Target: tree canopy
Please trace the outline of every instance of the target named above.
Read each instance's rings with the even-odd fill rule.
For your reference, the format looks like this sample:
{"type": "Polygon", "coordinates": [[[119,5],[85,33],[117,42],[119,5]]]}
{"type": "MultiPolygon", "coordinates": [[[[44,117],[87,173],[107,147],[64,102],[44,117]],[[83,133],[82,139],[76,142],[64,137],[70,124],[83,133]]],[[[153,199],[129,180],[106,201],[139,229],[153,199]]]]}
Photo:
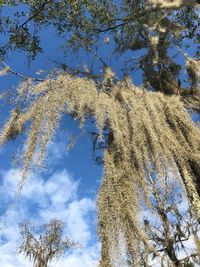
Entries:
{"type": "Polygon", "coordinates": [[[27,257],[34,263],[34,267],[47,267],[50,262],[55,258],[57,258],[64,254],[68,250],[73,247],[78,246],[78,244],[74,242],[67,238],[66,237],[63,241],[62,237],[64,228],[63,222],[56,219],[52,219],[49,223],[41,226],[37,228],[35,227],[30,227],[30,223],[24,223],[20,225],[21,231],[22,243],[20,247],[19,252],[24,254],[27,257]]]}
{"type": "MultiPolygon", "coordinates": [[[[172,181],[185,190],[196,218],[200,220],[200,131],[197,125],[193,122],[189,112],[200,112],[200,98],[199,83],[200,79],[199,60],[199,20],[198,11],[199,1],[174,0],[128,1],[88,0],[78,1],[10,1],[10,8],[17,5],[16,11],[13,16],[1,16],[1,34],[5,36],[5,42],[1,47],[1,59],[2,69],[0,74],[4,75],[10,72],[20,76],[24,80],[17,90],[13,110],[0,135],[0,145],[25,132],[28,133],[26,150],[22,158],[23,163],[21,185],[23,186],[27,173],[33,164],[42,165],[47,146],[64,113],[79,121],[82,128],[88,123],[96,125],[98,131],[95,134],[94,146],[103,148],[103,155],[101,161],[104,165],[104,174],[97,201],[98,213],[98,230],[102,245],[101,267],[118,266],[124,262],[128,266],[138,266],[137,258],[142,247],[154,254],[155,248],[148,239],[139,219],[140,211],[146,207],[152,210],[152,181],[158,181],[160,187],[165,191],[166,181],[172,181]],[[94,71],[92,62],[88,62],[89,68],[73,68],[64,63],[61,64],[62,69],[43,80],[30,78],[19,74],[6,65],[6,57],[10,50],[20,49],[28,52],[29,59],[33,59],[43,49],[40,45],[40,30],[52,25],[65,42],[64,51],[71,51],[75,53],[82,49],[93,56],[93,60],[102,63],[104,72],[94,71]],[[112,48],[113,63],[116,55],[123,57],[129,51],[130,55],[120,67],[124,77],[121,81],[98,53],[103,42],[112,48]],[[137,70],[142,76],[142,83],[136,86],[131,80],[137,70]]],[[[3,15],[4,6],[2,1],[1,11],[3,15]]]]}

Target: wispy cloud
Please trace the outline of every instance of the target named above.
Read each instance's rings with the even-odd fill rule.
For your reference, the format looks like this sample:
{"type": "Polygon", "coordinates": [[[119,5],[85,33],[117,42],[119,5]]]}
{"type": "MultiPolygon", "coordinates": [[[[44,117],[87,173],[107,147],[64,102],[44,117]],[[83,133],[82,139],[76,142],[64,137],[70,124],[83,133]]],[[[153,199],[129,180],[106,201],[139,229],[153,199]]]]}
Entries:
{"type": "Polygon", "coordinates": [[[67,144],[69,137],[69,136],[63,133],[58,134],[60,135],[56,135],[56,139],[54,142],[50,142],[47,149],[47,153],[48,165],[53,165],[58,164],[58,162],[64,158],[68,153],[67,144]]]}

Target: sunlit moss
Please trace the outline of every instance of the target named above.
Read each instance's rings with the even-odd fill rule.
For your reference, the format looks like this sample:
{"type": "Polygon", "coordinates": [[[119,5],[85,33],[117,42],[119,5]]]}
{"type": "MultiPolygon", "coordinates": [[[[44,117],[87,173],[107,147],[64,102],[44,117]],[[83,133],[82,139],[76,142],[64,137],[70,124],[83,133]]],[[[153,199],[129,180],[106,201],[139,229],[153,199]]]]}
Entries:
{"type": "Polygon", "coordinates": [[[22,180],[22,185],[33,160],[37,157],[36,164],[41,164],[44,158],[47,145],[59,123],[61,117],[65,112],[72,115],[74,119],[79,119],[82,128],[88,117],[94,117],[101,137],[107,128],[109,137],[107,147],[104,152],[104,176],[100,189],[97,202],[99,224],[98,229],[102,244],[102,256],[100,262],[101,267],[117,266],[114,262],[123,263],[132,262],[134,266],[138,266],[136,262],[138,247],[144,246],[151,250],[144,233],[142,232],[138,218],[138,211],[145,205],[151,206],[149,199],[149,190],[147,174],[160,180],[161,187],[167,175],[183,183],[196,214],[200,217],[200,203],[198,190],[200,169],[200,131],[191,120],[179,96],[167,96],[161,93],[153,92],[145,92],[125,81],[120,81],[110,88],[109,92],[102,90],[97,90],[95,83],[88,79],[78,78],[67,75],[61,75],[55,80],[48,80],[39,84],[30,86],[30,80],[28,84],[28,90],[20,90],[21,98],[25,93],[28,101],[23,104],[23,109],[18,112],[13,111],[0,136],[1,145],[10,139],[13,132],[18,133],[29,122],[27,145],[23,158],[24,166],[22,180]],[[27,97],[28,93],[32,97],[27,97]]]}
{"type": "Polygon", "coordinates": [[[198,0],[188,0],[190,1],[186,0],[150,0],[150,3],[153,5],[158,6],[163,8],[174,9],[182,7],[195,7],[199,5],[199,4],[198,0]]]}
{"type": "Polygon", "coordinates": [[[0,70],[0,76],[4,76],[8,74],[10,70],[10,68],[6,66],[5,68],[4,66],[4,68],[0,70]]]}

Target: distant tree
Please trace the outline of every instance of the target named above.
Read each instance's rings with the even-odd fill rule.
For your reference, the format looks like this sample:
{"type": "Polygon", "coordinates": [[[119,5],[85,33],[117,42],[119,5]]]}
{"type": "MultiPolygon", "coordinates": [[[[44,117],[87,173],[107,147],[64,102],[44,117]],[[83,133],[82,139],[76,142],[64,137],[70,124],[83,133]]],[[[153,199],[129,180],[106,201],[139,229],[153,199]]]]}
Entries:
{"type": "Polygon", "coordinates": [[[98,230],[102,245],[100,267],[120,266],[121,261],[134,266],[135,260],[144,248],[152,252],[151,243],[138,218],[141,210],[145,205],[152,209],[151,200],[152,191],[149,185],[148,176],[156,176],[161,185],[167,179],[174,179],[181,187],[183,183],[193,211],[198,221],[200,217],[200,131],[187,112],[200,112],[200,99],[199,82],[200,78],[199,61],[199,35],[198,31],[199,19],[197,9],[199,5],[198,1],[173,0],[154,0],[112,1],[108,0],[82,1],[18,1],[29,8],[28,15],[18,10],[13,17],[0,17],[3,23],[1,33],[7,33],[5,44],[1,46],[1,54],[2,74],[13,73],[25,80],[17,90],[12,112],[0,135],[0,145],[26,131],[28,135],[26,150],[22,157],[23,165],[21,184],[22,187],[28,171],[34,164],[41,165],[45,156],[46,148],[60,121],[62,115],[66,113],[79,120],[81,126],[87,128],[88,124],[97,126],[92,134],[94,138],[94,150],[103,149],[99,162],[104,163],[104,175],[97,199],[98,217],[98,230]],[[18,49],[27,51],[33,59],[41,50],[38,30],[52,24],[66,42],[66,49],[77,51],[82,48],[93,56],[95,60],[102,63],[104,67],[104,74],[94,73],[91,62],[90,68],[72,68],[65,63],[61,64],[62,70],[55,73],[43,81],[26,77],[9,68],[4,61],[8,51],[18,49]],[[121,56],[128,51],[132,54],[120,67],[124,75],[124,80],[118,80],[114,72],[97,53],[104,39],[104,45],[113,44],[113,54],[121,56]],[[131,77],[137,70],[142,76],[142,82],[138,87],[133,83],[131,77]],[[193,42],[194,58],[188,56],[185,41],[191,47],[190,43],[193,42]],[[187,71],[187,80],[183,79],[183,71],[187,71]],[[135,51],[140,51],[139,57],[135,57],[135,51]],[[179,63],[181,55],[184,60],[179,63]]]}
{"type": "MultiPolygon", "coordinates": [[[[172,180],[166,179],[162,186],[157,179],[150,177],[148,179],[152,194],[151,195],[151,204],[153,207],[151,212],[147,213],[149,215],[143,216],[144,230],[148,236],[149,241],[153,245],[154,251],[149,254],[146,250],[146,264],[150,263],[150,259],[159,259],[160,266],[170,266],[181,267],[198,266],[200,263],[200,238],[199,240],[200,226],[199,222],[186,201],[183,208],[182,198],[184,195],[180,187],[179,189],[177,183],[172,180]],[[189,239],[192,244],[193,249],[188,249],[188,243],[189,239]]],[[[145,251],[142,252],[145,256],[145,251]]]]}
{"type": "Polygon", "coordinates": [[[33,267],[48,267],[50,263],[53,259],[61,257],[68,249],[73,248],[78,244],[67,238],[62,239],[64,224],[59,220],[55,219],[51,220],[49,224],[45,224],[39,227],[31,227],[29,223],[25,223],[20,225],[21,231],[22,243],[20,247],[19,252],[24,254],[29,260],[33,262],[33,267]]]}

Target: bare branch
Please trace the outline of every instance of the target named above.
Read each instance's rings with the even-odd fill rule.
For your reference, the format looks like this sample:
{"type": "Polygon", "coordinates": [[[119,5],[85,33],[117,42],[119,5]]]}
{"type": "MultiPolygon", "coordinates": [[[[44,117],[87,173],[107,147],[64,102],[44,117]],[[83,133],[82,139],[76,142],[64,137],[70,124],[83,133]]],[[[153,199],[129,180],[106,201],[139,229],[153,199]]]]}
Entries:
{"type": "Polygon", "coordinates": [[[34,78],[29,76],[25,76],[17,72],[8,66],[4,61],[0,60],[0,64],[5,68],[7,69],[7,73],[9,72],[19,77],[24,80],[28,80],[30,79],[34,81],[41,82],[45,80],[45,79],[38,78],[34,78]]]}

